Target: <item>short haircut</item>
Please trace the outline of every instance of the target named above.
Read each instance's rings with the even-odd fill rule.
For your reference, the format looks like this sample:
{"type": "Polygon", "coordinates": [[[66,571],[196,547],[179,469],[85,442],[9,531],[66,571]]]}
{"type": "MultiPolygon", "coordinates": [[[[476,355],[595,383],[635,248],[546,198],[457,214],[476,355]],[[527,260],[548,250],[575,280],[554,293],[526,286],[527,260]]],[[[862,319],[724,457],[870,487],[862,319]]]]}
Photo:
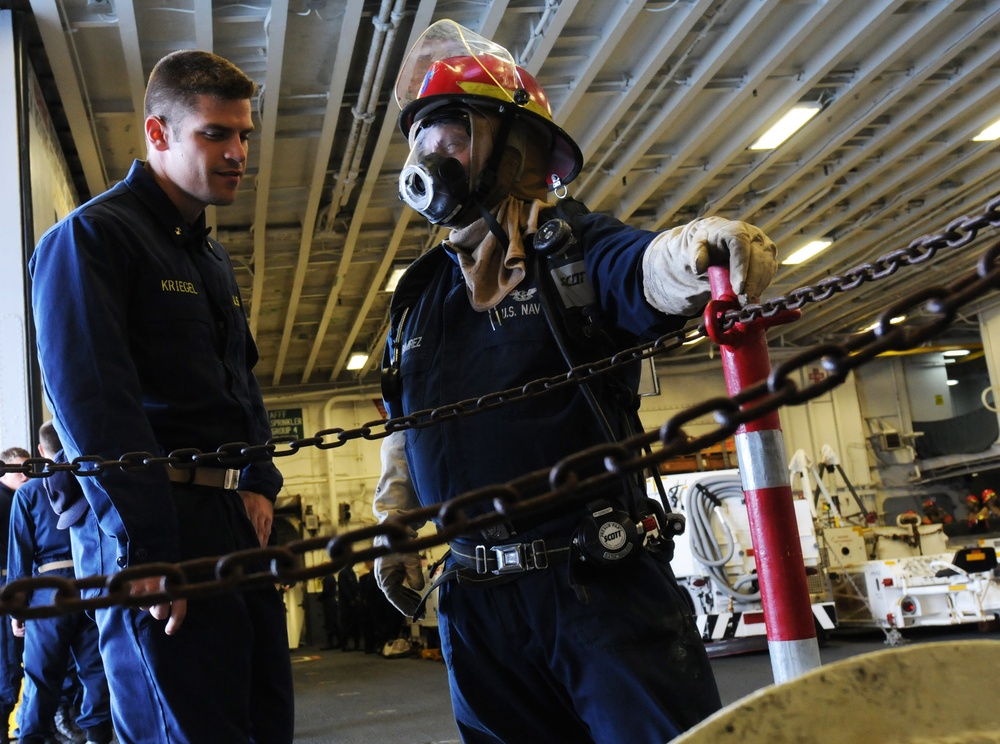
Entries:
{"type": "Polygon", "coordinates": [[[16,459],[28,459],[32,456],[28,451],[20,447],[11,447],[0,452],[0,460],[9,463],[16,459]]]}
{"type": "Polygon", "coordinates": [[[42,449],[48,455],[53,456],[61,450],[62,446],[58,435],[52,421],[48,420],[42,424],[39,430],[39,439],[42,449]]]}
{"type": "Polygon", "coordinates": [[[252,99],[256,84],[240,69],[224,58],[209,52],[197,50],[180,50],[166,55],[154,67],[150,75],[144,99],[144,117],[157,116],[168,122],[174,118],[183,118],[184,113],[195,109],[197,95],[209,95],[227,101],[252,99]]]}

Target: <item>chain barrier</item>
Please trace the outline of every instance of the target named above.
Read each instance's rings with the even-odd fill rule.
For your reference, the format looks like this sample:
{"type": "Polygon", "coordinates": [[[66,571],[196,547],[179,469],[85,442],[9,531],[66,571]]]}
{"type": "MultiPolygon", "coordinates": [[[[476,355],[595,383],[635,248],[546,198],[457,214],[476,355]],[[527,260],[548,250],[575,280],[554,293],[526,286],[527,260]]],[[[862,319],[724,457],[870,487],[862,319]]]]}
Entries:
{"type": "MultiPolygon", "coordinates": [[[[841,344],[819,344],[774,365],[768,378],[732,396],[709,399],[677,413],[659,427],[614,444],[602,444],[577,452],[549,468],[535,471],[508,482],[470,491],[444,502],[387,518],[384,522],[337,534],[177,563],[153,563],[130,566],[110,575],[73,578],[38,576],[11,581],[0,590],[0,613],[26,619],[119,605],[144,607],[168,600],[196,597],[225,590],[290,584],[335,573],[344,567],[394,553],[417,552],[446,544],[456,537],[528,516],[536,516],[581,503],[612,482],[728,439],[740,426],[785,406],[802,404],[842,384],[850,372],[883,352],[907,350],[933,337],[953,322],[960,308],[1000,287],[1000,241],[986,249],[975,269],[948,285],[925,287],[888,306],[871,329],[841,344]],[[718,427],[697,437],[686,436],[682,425],[708,415],[713,417],[718,427]],[[796,374],[819,363],[828,376],[802,388],[795,381],[796,374]],[[132,596],[133,581],[160,578],[160,593],[132,596]],[[42,588],[55,589],[52,605],[27,607],[31,591],[42,588]],[[302,566],[305,554],[324,550],[331,560],[311,566],[302,566]],[[430,519],[440,526],[434,535],[418,536],[416,530],[430,519]],[[901,315],[908,319],[903,323],[890,322],[901,315]]],[[[160,466],[186,469],[210,463],[234,466],[262,453],[282,458],[310,446],[328,450],[358,438],[377,440],[397,430],[424,428],[456,417],[475,414],[604,374],[632,362],[672,350],[693,337],[689,327],[596,362],[575,367],[566,374],[532,381],[523,386],[396,418],[369,422],[355,429],[327,428],[308,438],[277,437],[262,446],[231,442],[208,454],[195,449],[176,450],[165,456],[130,451],[114,461],[86,455],[64,464],[45,458],[30,458],[20,465],[3,463],[1,472],[17,472],[43,478],[64,470],[85,478],[112,468],[131,470],[160,466]]],[[[1000,227],[1000,197],[991,200],[981,215],[956,219],[940,234],[919,238],[906,247],[811,287],[800,288],[783,297],[725,312],[719,319],[724,328],[791,310],[891,275],[901,267],[924,263],[941,249],[968,246],[984,227],[1000,227]]],[[[704,335],[704,324],[694,330],[704,335]]]]}

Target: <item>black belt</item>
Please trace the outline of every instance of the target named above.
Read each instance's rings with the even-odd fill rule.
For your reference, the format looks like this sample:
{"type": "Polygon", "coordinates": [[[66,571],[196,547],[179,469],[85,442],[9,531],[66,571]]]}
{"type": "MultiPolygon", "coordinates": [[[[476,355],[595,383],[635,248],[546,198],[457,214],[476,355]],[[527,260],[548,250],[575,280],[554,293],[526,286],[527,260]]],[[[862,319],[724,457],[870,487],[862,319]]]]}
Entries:
{"type": "Polygon", "coordinates": [[[543,538],[528,542],[487,546],[482,544],[473,546],[452,541],[449,545],[452,556],[463,567],[475,570],[478,575],[488,574],[501,575],[519,573],[548,568],[551,564],[568,560],[571,553],[570,540],[546,542],[543,538]]]}
{"type": "Polygon", "coordinates": [[[236,490],[239,482],[240,470],[202,467],[180,469],[169,467],[166,470],[169,479],[174,482],[230,490],[236,490]]]}
{"type": "Polygon", "coordinates": [[[544,569],[555,563],[567,561],[572,553],[569,539],[558,543],[559,547],[550,547],[543,538],[530,542],[489,546],[450,542],[448,555],[461,567],[452,567],[442,572],[423,593],[412,617],[417,621],[423,617],[427,600],[432,592],[445,582],[456,578],[461,585],[482,587],[507,583],[525,572],[544,569]]]}

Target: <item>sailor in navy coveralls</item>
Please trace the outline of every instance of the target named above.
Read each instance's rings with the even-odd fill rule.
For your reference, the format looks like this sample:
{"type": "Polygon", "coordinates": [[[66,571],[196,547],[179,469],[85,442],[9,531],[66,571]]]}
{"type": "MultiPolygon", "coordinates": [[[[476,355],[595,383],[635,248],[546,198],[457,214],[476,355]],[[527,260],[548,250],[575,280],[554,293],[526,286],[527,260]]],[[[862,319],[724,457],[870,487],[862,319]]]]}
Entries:
{"type": "MultiPolygon", "coordinates": [[[[257,355],[229,257],[206,229],[204,207],[232,203],[246,164],[254,83],[226,60],[205,52],[183,51],[168,55],[155,66],[146,90],[146,162],[136,161],[124,181],[71,213],[43,236],[30,262],[38,349],[49,406],[69,460],[88,455],[114,460],[129,452],[148,452],[157,456],[187,447],[213,453],[225,443],[263,444],[271,438],[268,419],[253,371],[257,355]]],[[[123,742],[284,744],[293,738],[293,695],[284,607],[278,590],[270,587],[166,602],[147,608],[112,607],[96,611],[118,738],[123,742]]],[[[266,544],[282,477],[268,456],[245,462],[212,461],[191,471],[162,467],[128,470],[114,468],[81,479],[90,510],[71,530],[79,575],[108,574],[129,566],[225,554],[266,544]]],[[[159,591],[158,579],[132,583],[133,594],[159,591]]]]}
{"type": "MultiPolygon", "coordinates": [[[[523,386],[532,380],[564,375],[571,364],[598,357],[611,345],[621,349],[680,328],[708,298],[707,264],[729,264],[736,293],[756,295],[768,284],[776,266],[774,244],[752,225],[711,217],[661,233],[645,232],[571,202],[556,207],[546,200],[549,188],[561,196],[584,162],[577,144],[553,122],[545,93],[530,74],[515,65],[507,50],[448,20],[433,24],[405,59],[396,88],[401,127],[412,149],[400,177],[400,197],[433,223],[453,228],[447,240],[413,263],[394,293],[382,390],[392,418],[523,386]],[[560,273],[535,244],[541,226],[560,215],[571,229],[578,269],[560,273]],[[560,290],[586,284],[592,296],[582,314],[560,290]]],[[[643,481],[627,477],[560,512],[509,523],[451,541],[450,576],[439,588],[439,626],[456,721],[465,742],[665,742],[720,708],[717,687],[687,603],[670,570],[667,545],[642,540],[636,524],[651,513],[643,481]]],[[[595,406],[581,386],[569,386],[432,425],[404,429],[385,438],[374,510],[380,519],[549,468],[569,454],[623,438],[635,424],[637,368],[620,377],[590,380],[595,406]]],[[[415,556],[395,553],[377,559],[376,574],[385,593],[407,616],[419,612],[416,591],[423,583],[415,556]]]]}

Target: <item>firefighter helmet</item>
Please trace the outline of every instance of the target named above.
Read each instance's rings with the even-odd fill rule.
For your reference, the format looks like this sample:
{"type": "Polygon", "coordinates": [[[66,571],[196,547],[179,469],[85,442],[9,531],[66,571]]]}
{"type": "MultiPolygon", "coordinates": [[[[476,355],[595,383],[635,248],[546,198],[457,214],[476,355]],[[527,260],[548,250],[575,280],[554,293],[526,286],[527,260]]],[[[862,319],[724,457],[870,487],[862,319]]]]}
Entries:
{"type": "Polygon", "coordinates": [[[554,122],[547,96],[533,76],[515,63],[507,50],[450,20],[442,20],[431,25],[419,39],[404,61],[396,83],[396,101],[400,108],[399,127],[407,138],[414,124],[435,111],[458,105],[477,107],[485,106],[501,113],[513,114],[547,133],[551,140],[546,180],[551,189],[567,183],[577,176],[582,167],[583,157],[579,147],[567,133],[554,122]]]}

